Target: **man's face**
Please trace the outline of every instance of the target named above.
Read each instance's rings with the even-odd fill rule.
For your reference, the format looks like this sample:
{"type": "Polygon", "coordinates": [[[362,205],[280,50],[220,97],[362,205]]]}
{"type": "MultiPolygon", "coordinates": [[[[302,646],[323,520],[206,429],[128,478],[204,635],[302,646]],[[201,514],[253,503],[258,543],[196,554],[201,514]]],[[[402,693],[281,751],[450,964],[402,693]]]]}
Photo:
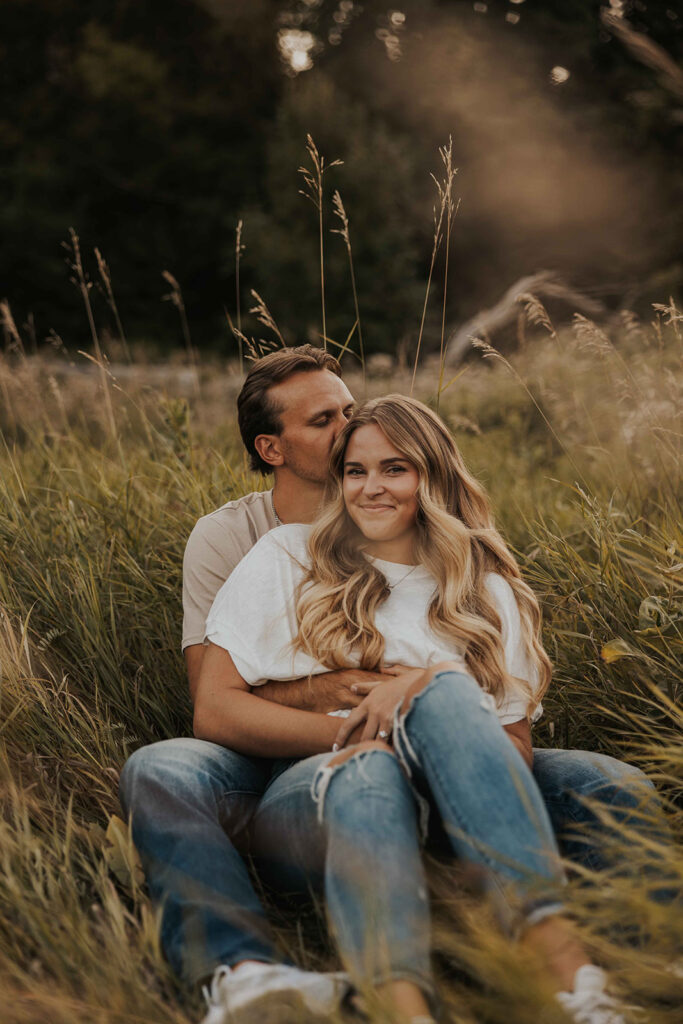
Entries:
{"type": "Polygon", "coordinates": [[[279,447],[286,465],[294,475],[304,480],[322,484],[327,480],[329,457],[334,441],[352,413],[354,400],[344,382],[329,370],[300,372],[269,389],[269,396],[281,410],[279,417],[282,426],[279,436],[279,447]]]}

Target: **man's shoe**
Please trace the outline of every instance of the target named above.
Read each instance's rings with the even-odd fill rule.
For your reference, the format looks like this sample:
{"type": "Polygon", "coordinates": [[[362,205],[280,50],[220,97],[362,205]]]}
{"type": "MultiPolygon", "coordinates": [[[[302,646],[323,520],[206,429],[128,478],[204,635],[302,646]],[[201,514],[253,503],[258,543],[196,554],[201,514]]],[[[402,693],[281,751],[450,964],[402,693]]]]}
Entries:
{"type": "Polygon", "coordinates": [[[283,1024],[324,1019],[337,1009],[350,988],[348,976],[342,973],[319,973],[303,971],[291,966],[248,961],[235,968],[219,966],[214,973],[210,988],[205,987],[203,991],[208,1005],[208,1011],[202,1024],[283,1024]]]}
{"type": "Polygon", "coordinates": [[[578,968],[574,978],[574,990],[570,992],[560,992],[555,996],[577,1024],[626,1024],[618,1002],[606,992],[607,975],[599,966],[588,964],[578,968]]]}

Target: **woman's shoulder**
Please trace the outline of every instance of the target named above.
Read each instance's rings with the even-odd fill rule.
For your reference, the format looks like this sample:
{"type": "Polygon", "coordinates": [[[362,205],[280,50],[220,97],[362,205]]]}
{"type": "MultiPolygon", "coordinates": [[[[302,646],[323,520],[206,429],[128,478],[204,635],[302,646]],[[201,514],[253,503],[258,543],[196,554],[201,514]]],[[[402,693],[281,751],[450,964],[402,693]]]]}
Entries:
{"type": "Polygon", "coordinates": [[[258,603],[258,607],[264,614],[273,602],[277,603],[283,595],[289,595],[291,586],[295,585],[305,572],[310,562],[307,543],[311,527],[303,524],[288,524],[272,529],[258,540],[239,562],[218,593],[214,606],[235,601],[243,602],[245,593],[258,603]]]}
{"type": "Polygon", "coordinates": [[[484,579],[484,585],[493,600],[504,627],[511,629],[516,629],[519,622],[519,610],[514,592],[509,582],[502,574],[493,571],[487,573],[484,579]]]}
{"type": "Polygon", "coordinates": [[[498,601],[508,603],[515,600],[513,591],[509,583],[505,577],[499,573],[494,571],[490,571],[484,575],[484,585],[491,595],[498,601]]]}
{"type": "Polygon", "coordinates": [[[311,530],[311,526],[307,524],[283,524],[272,529],[262,536],[252,548],[243,561],[249,559],[253,562],[265,559],[272,563],[273,559],[277,561],[293,559],[307,565],[309,560],[308,551],[308,542],[311,530]]]}

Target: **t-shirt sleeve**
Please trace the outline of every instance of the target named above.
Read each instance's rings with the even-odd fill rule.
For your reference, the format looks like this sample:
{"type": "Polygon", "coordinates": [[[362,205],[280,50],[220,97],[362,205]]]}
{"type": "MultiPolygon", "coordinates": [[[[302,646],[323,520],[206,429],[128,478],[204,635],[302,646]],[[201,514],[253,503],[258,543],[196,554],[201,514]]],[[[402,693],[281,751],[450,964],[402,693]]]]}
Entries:
{"type": "Polygon", "coordinates": [[[300,563],[288,551],[275,535],[281,533],[281,529],[262,537],[237,566],[218,592],[207,617],[205,635],[206,639],[228,651],[240,675],[250,685],[257,685],[269,679],[295,678],[302,674],[292,651],[292,643],[297,631],[294,602],[294,593],[304,571],[300,563]]]}
{"type": "MultiPolygon", "coordinates": [[[[509,675],[517,679],[522,679],[531,686],[532,692],[536,691],[538,684],[538,676],[523,638],[520,613],[514,593],[508,582],[501,575],[491,573],[487,578],[486,586],[494,600],[501,622],[506,669],[509,675]]],[[[514,693],[514,689],[503,701],[497,710],[502,724],[507,725],[529,717],[529,701],[523,692],[514,693]]],[[[543,712],[542,706],[538,704],[531,718],[532,724],[540,718],[543,712]]]]}
{"type": "Polygon", "coordinates": [[[183,621],[182,650],[191,645],[204,643],[206,618],[216,594],[235,568],[245,553],[243,547],[224,525],[208,515],[197,522],[189,537],[185,550],[183,562],[183,621]]]}

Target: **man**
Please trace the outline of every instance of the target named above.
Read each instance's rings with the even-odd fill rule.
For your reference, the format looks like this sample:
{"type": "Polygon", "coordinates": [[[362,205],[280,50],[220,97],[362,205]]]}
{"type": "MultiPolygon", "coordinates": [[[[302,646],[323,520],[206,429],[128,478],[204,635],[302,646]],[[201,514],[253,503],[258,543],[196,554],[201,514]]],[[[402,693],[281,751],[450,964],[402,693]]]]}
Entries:
{"type": "MultiPolygon", "coordinates": [[[[161,944],[173,968],[186,982],[197,983],[213,976],[210,1009],[204,1024],[227,1024],[242,1012],[254,1020],[267,1002],[322,1013],[331,1012],[344,989],[342,977],[304,972],[279,962],[263,908],[253,888],[241,852],[246,850],[250,818],[270,781],[282,770],[282,762],[240,755],[216,744],[194,739],[172,739],[138,750],[123,768],[120,791],[123,812],[131,816],[134,841],[142,859],[153,899],[163,904],[161,944]]],[[[274,352],[253,364],[238,398],[238,425],[254,471],[274,474],[274,489],[245,496],[198,520],[185,551],[183,579],[183,644],[191,693],[194,699],[204,652],[204,623],[215,594],[238,562],[264,533],[282,523],[313,521],[323,493],[330,447],[352,412],[353,402],[334,357],[310,345],[274,352]]],[[[602,866],[600,847],[563,836],[569,824],[598,823],[581,798],[598,796],[614,812],[630,813],[638,804],[637,789],[648,784],[639,770],[600,755],[575,751],[537,750],[532,768],[565,854],[593,869],[602,866]]],[[[350,687],[361,680],[381,682],[381,674],[349,669],[317,676],[314,688],[307,679],[259,686],[259,698],[322,713],[360,703],[350,687]]]]}

